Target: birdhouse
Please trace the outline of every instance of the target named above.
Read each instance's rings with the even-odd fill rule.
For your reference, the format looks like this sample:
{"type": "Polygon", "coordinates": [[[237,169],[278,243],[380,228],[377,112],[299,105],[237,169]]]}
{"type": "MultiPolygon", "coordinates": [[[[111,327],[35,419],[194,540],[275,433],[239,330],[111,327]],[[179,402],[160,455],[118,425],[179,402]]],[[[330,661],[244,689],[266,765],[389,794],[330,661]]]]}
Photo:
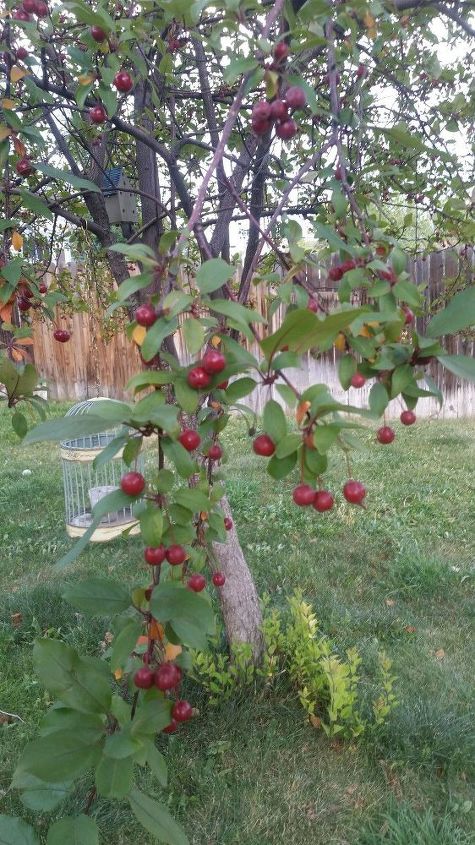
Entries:
{"type": "MultiPolygon", "coordinates": [[[[118,451],[113,459],[97,469],[93,468],[93,461],[110,442],[121,433],[120,427],[96,434],[81,436],[74,439],[62,441],[60,445],[64,486],[66,531],[69,536],[76,538],[82,536],[92,524],[92,509],[101,498],[118,489],[122,475],[128,471],[128,466],[122,461],[122,450],[118,451]]],[[[133,515],[131,505],[105,515],[91,536],[91,542],[106,542],[122,534],[125,529],[132,527],[131,533],[137,533],[139,529],[133,515]]],[[[115,401],[104,399],[92,399],[76,404],[67,412],[67,416],[81,415],[91,410],[95,401],[115,401]]],[[[142,470],[143,458],[139,456],[136,469],[142,470]]]]}
{"type": "Polygon", "coordinates": [[[104,196],[109,222],[112,224],[137,223],[138,219],[137,203],[135,194],[131,192],[133,185],[125,174],[122,167],[115,167],[105,171],[102,184],[102,192],[104,196]]]}

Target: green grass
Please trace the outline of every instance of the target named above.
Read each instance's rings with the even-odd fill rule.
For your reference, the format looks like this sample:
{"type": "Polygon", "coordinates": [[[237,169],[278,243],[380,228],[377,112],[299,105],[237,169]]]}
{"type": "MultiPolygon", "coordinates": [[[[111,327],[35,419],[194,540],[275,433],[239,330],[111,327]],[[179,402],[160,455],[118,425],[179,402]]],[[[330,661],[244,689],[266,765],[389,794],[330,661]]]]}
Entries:
{"type": "MultiPolygon", "coordinates": [[[[267,591],[279,607],[297,586],[314,606],[322,628],[341,649],[355,644],[369,666],[383,647],[394,661],[399,705],[384,728],[358,743],[334,744],[307,724],[295,696],[282,685],[211,707],[199,688],[190,690],[201,717],[164,743],[170,766],[170,787],[161,794],[186,827],[193,845],[395,845],[468,845],[475,820],[473,782],[475,759],[473,598],[475,546],[475,421],[435,422],[406,429],[397,425],[397,438],[390,447],[376,446],[369,433],[362,433],[363,450],[355,455],[353,475],[368,486],[367,511],[339,502],[334,512],[322,516],[296,508],[290,500],[294,478],[277,484],[265,474],[265,460],[255,458],[237,425],[225,438],[231,458],[228,489],[240,538],[260,591],[267,591]]],[[[0,813],[22,813],[45,832],[49,818],[28,813],[9,789],[10,775],[23,745],[33,734],[48,701],[31,670],[31,649],[35,636],[47,631],[92,654],[99,654],[109,620],[84,620],[60,599],[63,581],[101,572],[135,582],[144,572],[138,538],[90,547],[63,577],[52,573],[52,565],[70,545],[64,533],[61,471],[57,448],[46,443],[24,449],[17,441],[4,411],[0,416],[0,662],[0,708],[20,714],[24,721],[0,726],[0,813]],[[10,618],[20,612],[22,622],[15,628],[10,618]]],[[[95,809],[104,845],[131,845],[139,839],[126,805],[100,801],[95,809]]],[[[344,465],[335,455],[328,475],[329,488],[338,492],[344,481],[344,465]]],[[[83,800],[79,790],[69,801],[66,811],[80,812],[83,800]]],[[[144,781],[143,786],[160,795],[155,783],[144,781]]],[[[140,843],[151,842],[140,832],[140,843]]]]}

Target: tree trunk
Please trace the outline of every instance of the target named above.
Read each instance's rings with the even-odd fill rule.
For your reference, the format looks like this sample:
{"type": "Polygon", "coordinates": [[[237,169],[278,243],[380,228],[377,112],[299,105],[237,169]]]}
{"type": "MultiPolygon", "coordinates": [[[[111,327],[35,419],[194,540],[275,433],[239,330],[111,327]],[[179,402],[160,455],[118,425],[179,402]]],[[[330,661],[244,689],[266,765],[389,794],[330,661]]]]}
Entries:
{"type": "MultiPolygon", "coordinates": [[[[250,571],[245,559],[234,525],[228,533],[227,543],[213,543],[213,550],[216,561],[220,570],[225,576],[226,580],[224,586],[219,589],[219,596],[226,633],[229,645],[247,643],[252,647],[254,662],[259,663],[263,650],[262,625],[262,616],[257,591],[250,571]]],[[[221,506],[226,516],[231,516],[231,510],[226,496],[221,501],[221,506]]]]}

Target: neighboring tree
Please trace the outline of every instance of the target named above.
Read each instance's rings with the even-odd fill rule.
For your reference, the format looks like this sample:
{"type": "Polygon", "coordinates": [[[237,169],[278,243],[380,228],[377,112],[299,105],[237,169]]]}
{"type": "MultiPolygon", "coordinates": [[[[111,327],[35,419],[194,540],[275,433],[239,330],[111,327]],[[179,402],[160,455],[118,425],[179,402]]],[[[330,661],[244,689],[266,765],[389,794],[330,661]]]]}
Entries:
{"type": "MultiPolygon", "coordinates": [[[[393,397],[403,398],[402,424],[413,425],[418,397],[439,393],[423,368],[435,358],[455,374],[475,380],[475,361],[445,354],[440,337],[475,324],[475,287],[460,292],[430,323],[424,338],[414,328],[414,315],[424,311],[424,294],[406,274],[406,258],[388,208],[404,196],[434,223],[417,234],[418,248],[474,241],[473,188],[473,3],[391,0],[386,3],[308,1],[304,3],[166,0],[127,6],[74,0],[48,7],[43,0],[26,0],[3,18],[3,120],[0,130],[4,242],[0,294],[7,329],[15,302],[25,318],[0,366],[16,430],[24,436],[27,422],[16,406],[23,397],[33,403],[34,370],[16,366],[32,306],[50,316],[63,294],[45,291],[41,278],[49,262],[59,219],[94,236],[119,287],[114,307],[125,306],[146,368],[131,384],[136,393],[154,388],[135,403],[96,404],[91,415],[43,423],[26,436],[30,442],[104,430],[115,422],[131,427],[142,436],[117,438],[101,460],[125,447],[125,459],[132,467],[145,436],[159,435],[157,470],[146,479],[132,468],[118,490],[96,505],[92,530],[61,562],[72,562],[103,515],[134,500],[154,584],[130,595],[123,586],[100,579],[69,587],[65,596],[83,612],[119,614],[111,669],[128,673],[132,704],[124,686],[111,697],[108,668],[53,640],[35,645],[35,661],[41,680],[62,706],[47,715],[41,738],[27,747],[13,784],[26,791],[28,805],[55,807],[72,781],[87,768],[96,768],[95,794],[128,799],[139,820],[163,841],[182,844],[187,839],[162,807],[132,786],[134,763],[148,763],[163,784],[164,762],[153,745],[156,731],[171,730],[194,714],[188,701],[170,699],[189,665],[186,648],[205,648],[214,620],[203,591],[207,568],[220,595],[230,643],[249,642],[257,660],[261,649],[260,614],[256,591],[236,536],[221,480],[225,474],[219,437],[236,405],[248,418],[250,435],[256,423],[241,401],[259,384],[274,385],[287,405],[295,409],[296,427],[291,427],[278,402],[268,401],[253,447],[277,481],[299,468],[294,503],[322,512],[333,509],[334,497],[323,485],[329,448],[340,448],[349,471],[342,492],[349,504],[363,505],[367,490],[351,476],[352,421],[343,412],[380,417],[393,397]],[[313,385],[301,394],[285,373],[310,348],[323,352],[334,344],[343,352],[338,373],[344,389],[373,380],[368,412],[336,403],[325,385],[313,385]],[[336,260],[328,275],[338,286],[340,308],[331,315],[307,281],[307,269],[315,260],[303,244],[298,218],[336,260]],[[138,223],[110,224],[105,198],[114,167],[122,168],[141,207],[138,223]],[[269,335],[263,317],[248,306],[253,282],[266,283],[273,308],[283,303],[288,311],[279,330],[269,335]],[[240,278],[231,262],[237,224],[246,222],[240,278]],[[193,365],[185,367],[177,358],[174,338],[180,319],[193,365]],[[143,665],[134,646],[145,625],[147,641],[143,665]],[[365,289],[367,305],[351,305],[353,290],[365,289]],[[248,352],[244,340],[260,342],[262,361],[248,352]],[[35,258],[35,243],[51,244],[42,262],[35,258]],[[129,278],[128,261],[140,264],[140,275],[129,278]],[[174,663],[166,659],[177,645],[183,649],[174,663]],[[447,59],[437,56],[441,41],[446,43],[447,59]]],[[[59,821],[50,843],[69,840],[82,824],[84,841],[96,842],[90,818],[59,821]]],[[[396,435],[385,424],[376,432],[379,443],[389,445],[396,435]]],[[[55,331],[56,341],[75,343],[63,329],[55,331]]]]}

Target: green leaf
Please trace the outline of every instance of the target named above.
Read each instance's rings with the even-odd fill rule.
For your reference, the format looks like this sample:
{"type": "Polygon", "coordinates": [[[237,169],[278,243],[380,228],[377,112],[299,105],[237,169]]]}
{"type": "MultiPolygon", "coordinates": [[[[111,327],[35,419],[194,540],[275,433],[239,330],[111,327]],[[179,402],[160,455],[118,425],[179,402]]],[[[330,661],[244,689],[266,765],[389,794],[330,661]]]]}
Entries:
{"type": "Polygon", "coordinates": [[[120,583],[99,576],[67,585],[63,593],[64,600],[82,612],[93,615],[114,615],[122,612],[131,606],[130,592],[120,583]]]}
{"type": "Polygon", "coordinates": [[[24,437],[28,430],[28,425],[26,417],[20,412],[16,411],[13,415],[11,420],[13,429],[17,435],[20,439],[24,438],[24,437]]]}
{"type": "Polygon", "coordinates": [[[140,747],[140,741],[131,737],[129,729],[113,734],[107,737],[104,748],[104,754],[109,758],[119,760],[134,756],[140,747]]]}
{"type": "Polygon", "coordinates": [[[129,798],[129,803],[134,814],[143,827],[154,836],[168,845],[189,845],[189,841],[184,831],[175,821],[170,814],[165,806],[152,799],[135,788],[132,788],[129,798]]]}
{"type": "Polygon", "coordinates": [[[133,782],[134,758],[131,756],[120,759],[111,758],[107,756],[103,756],[96,769],[95,782],[98,793],[103,797],[121,799],[125,797],[129,792],[133,782]]]}
{"type": "Polygon", "coordinates": [[[177,493],[175,497],[176,503],[192,512],[207,511],[210,509],[210,502],[207,495],[197,488],[181,488],[177,493]]]}
{"type": "Polygon", "coordinates": [[[287,433],[287,421],[283,410],[279,403],[274,400],[269,400],[265,406],[263,414],[263,429],[271,438],[276,445],[287,433]]]}
{"type": "Polygon", "coordinates": [[[166,761],[162,753],[158,751],[153,741],[150,741],[147,747],[147,762],[154,776],[155,776],[162,787],[166,787],[168,780],[168,774],[166,761]]]}
{"type": "Polygon", "coordinates": [[[295,451],[284,458],[280,459],[274,454],[267,465],[267,473],[276,480],[280,480],[287,476],[293,469],[297,460],[297,452],[295,451]]]}
{"type": "Polygon", "coordinates": [[[474,325],[475,325],[475,286],[472,286],[455,295],[450,301],[444,310],[435,315],[428,325],[426,331],[426,335],[431,338],[438,337],[445,334],[452,334],[474,325]]]}
{"type": "Polygon", "coordinates": [[[149,504],[141,514],[139,518],[143,542],[148,546],[159,546],[161,542],[163,531],[163,515],[156,505],[149,504]]]}
{"type": "Polygon", "coordinates": [[[318,451],[323,454],[329,450],[336,440],[340,431],[340,427],[333,424],[318,425],[315,430],[314,435],[314,443],[318,451]]]}
{"type": "Polygon", "coordinates": [[[367,309],[361,308],[354,308],[347,311],[336,312],[322,319],[305,308],[288,312],[280,328],[273,334],[261,341],[261,347],[268,360],[284,345],[288,345],[291,351],[302,353],[307,351],[313,347],[324,348],[335,338],[339,331],[349,326],[355,319],[363,314],[367,313],[367,309]]]}
{"type": "Polygon", "coordinates": [[[153,592],[151,602],[151,613],[163,624],[169,622],[182,643],[196,649],[206,650],[208,646],[207,637],[213,635],[215,628],[215,619],[212,609],[204,596],[186,589],[183,585],[175,582],[160,584],[153,592]]]}
{"type": "Polygon", "coordinates": [[[71,781],[60,784],[48,784],[32,775],[26,773],[23,775],[17,775],[16,780],[16,787],[21,790],[20,799],[24,806],[33,811],[49,812],[54,809],[71,793],[72,785],[71,781]]]}
{"type": "Polygon", "coordinates": [[[35,163],[35,169],[39,172],[79,189],[88,192],[100,193],[101,191],[100,187],[90,180],[84,179],[73,174],[69,171],[63,171],[44,163],[35,163]]]}
{"type": "Polygon", "coordinates": [[[352,377],[355,373],[357,369],[357,363],[355,359],[352,355],[346,354],[341,357],[338,364],[338,373],[340,382],[344,390],[347,390],[350,386],[352,377]]]}
{"type": "Polygon", "coordinates": [[[243,377],[232,382],[226,390],[226,400],[230,404],[250,394],[257,385],[256,381],[249,377],[243,377]]]}
{"type": "Polygon", "coordinates": [[[174,382],[174,388],[176,400],[182,409],[186,412],[190,414],[194,413],[198,407],[199,403],[199,396],[198,392],[190,387],[184,378],[176,378],[174,382]]]}
{"type": "Polygon", "coordinates": [[[414,380],[413,371],[412,367],[408,364],[402,364],[394,369],[391,379],[391,398],[394,398],[399,395],[410,382],[414,380]]]}
{"type": "Polygon", "coordinates": [[[196,464],[192,459],[188,451],[178,442],[163,438],[162,441],[162,447],[166,456],[175,466],[179,475],[184,478],[188,478],[196,472],[197,468],[196,464]]]}
{"type": "Polygon", "coordinates": [[[369,395],[369,406],[371,411],[378,417],[382,415],[389,402],[389,397],[386,388],[381,383],[377,382],[371,387],[369,395]]]}
{"type": "MultiPolygon", "coordinates": [[[[41,682],[50,693],[61,700],[67,706],[84,713],[106,713],[110,704],[111,694],[107,664],[95,658],[81,658],[71,647],[60,641],[48,638],[36,640],[33,650],[33,660],[35,671],[41,682]]],[[[56,780],[63,780],[62,775],[56,780]]]]}
{"type": "Polygon", "coordinates": [[[130,620],[127,623],[114,638],[112,645],[111,656],[111,669],[114,673],[115,669],[123,668],[125,662],[133,650],[142,631],[142,624],[140,621],[130,620]]]}
{"type": "Polygon", "coordinates": [[[46,218],[52,220],[54,216],[53,212],[48,207],[36,194],[33,194],[25,190],[21,190],[19,193],[22,206],[26,208],[37,216],[46,218]]]}
{"type": "Polygon", "coordinates": [[[155,355],[159,352],[164,339],[175,332],[178,327],[178,322],[175,316],[172,320],[163,318],[157,320],[148,330],[140,350],[143,358],[147,362],[153,359],[155,355]]]}
{"type": "Polygon", "coordinates": [[[23,261],[21,257],[18,257],[11,260],[1,268],[1,274],[10,284],[15,285],[19,280],[22,274],[22,265],[23,261]]]}
{"type": "Polygon", "coordinates": [[[118,288],[117,295],[119,303],[123,302],[139,290],[150,285],[153,280],[153,276],[150,272],[131,277],[122,282],[118,288]]]}
{"type": "Polygon", "coordinates": [[[95,743],[101,739],[104,733],[104,721],[102,715],[95,713],[84,713],[74,709],[61,706],[53,706],[46,714],[42,720],[40,726],[39,735],[44,736],[55,732],[67,730],[73,732],[79,729],[83,735],[87,732],[89,736],[91,743],[95,743]]]}
{"type": "Polygon", "coordinates": [[[438,361],[447,369],[456,375],[464,379],[475,382],[475,359],[460,355],[442,355],[437,357],[438,361]]]}
{"type": "Polygon", "coordinates": [[[95,457],[92,467],[95,472],[110,461],[125,445],[128,441],[128,435],[124,434],[116,437],[95,457]]]}
{"type": "Polygon", "coordinates": [[[208,294],[223,286],[234,275],[234,269],[221,258],[213,258],[203,263],[196,274],[196,284],[202,294],[208,294]]]}
{"type": "Polygon", "coordinates": [[[88,816],[82,814],[75,817],[66,817],[59,820],[52,824],[48,831],[46,845],[79,845],[99,845],[99,832],[96,821],[88,816]]]}
{"type": "Polygon", "coordinates": [[[293,390],[286,384],[282,385],[278,384],[277,383],[276,388],[278,392],[281,396],[286,404],[291,408],[295,407],[297,400],[297,398],[293,390]]]}
{"type": "Polygon", "coordinates": [[[178,431],[179,427],[177,420],[178,410],[175,405],[167,404],[164,397],[160,391],[155,391],[139,401],[132,410],[132,421],[136,423],[151,423],[166,431],[171,432],[178,431]]]}
{"type": "Polygon", "coordinates": [[[392,287],[392,293],[410,306],[418,308],[421,304],[422,298],[420,292],[414,284],[408,280],[402,279],[392,287]]]}
{"type": "Polygon", "coordinates": [[[123,243],[118,243],[108,247],[109,251],[113,251],[126,256],[130,261],[134,261],[151,265],[157,263],[155,253],[148,245],[141,243],[135,243],[131,244],[123,243]]]}
{"type": "Polygon", "coordinates": [[[292,433],[285,436],[278,443],[275,454],[278,459],[284,458],[296,451],[302,443],[301,435],[292,433]]]}
{"type": "Polygon", "coordinates": [[[205,331],[203,325],[199,320],[192,318],[187,318],[182,325],[183,336],[189,353],[193,355],[199,352],[204,342],[205,331]]]}
{"type": "Polygon", "coordinates": [[[161,694],[154,690],[154,695],[148,700],[142,700],[136,711],[135,716],[130,728],[132,736],[141,739],[147,739],[154,736],[170,723],[171,719],[171,714],[172,702],[161,694]]]}
{"type": "Polygon", "coordinates": [[[0,815],[0,845],[39,845],[39,840],[35,832],[32,827],[20,818],[3,815],[0,815]]]}
{"type": "Polygon", "coordinates": [[[39,424],[29,431],[24,440],[24,443],[33,443],[43,441],[53,441],[73,439],[80,436],[98,433],[108,430],[111,426],[111,420],[107,419],[91,414],[81,414],[83,415],[72,416],[56,419],[49,420],[39,424]]]}
{"type": "MultiPolygon", "coordinates": [[[[61,780],[74,779],[96,763],[100,756],[100,745],[91,745],[89,736],[83,738],[79,732],[60,731],[40,738],[28,744],[24,750],[19,765],[20,772],[26,771],[48,783],[56,783],[61,780]]],[[[15,774],[12,783],[15,785],[15,774]]]]}

